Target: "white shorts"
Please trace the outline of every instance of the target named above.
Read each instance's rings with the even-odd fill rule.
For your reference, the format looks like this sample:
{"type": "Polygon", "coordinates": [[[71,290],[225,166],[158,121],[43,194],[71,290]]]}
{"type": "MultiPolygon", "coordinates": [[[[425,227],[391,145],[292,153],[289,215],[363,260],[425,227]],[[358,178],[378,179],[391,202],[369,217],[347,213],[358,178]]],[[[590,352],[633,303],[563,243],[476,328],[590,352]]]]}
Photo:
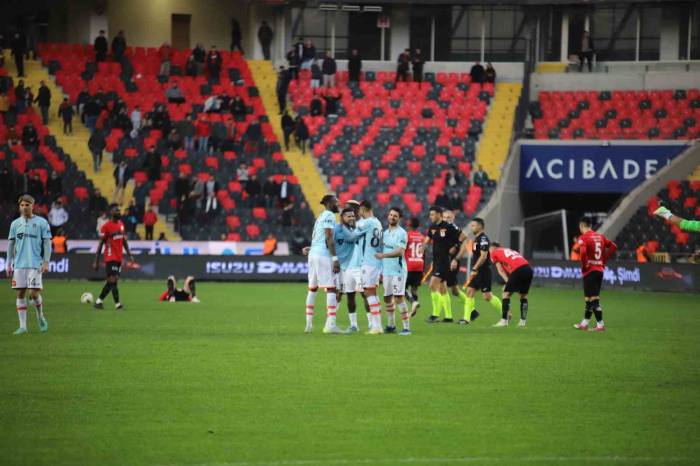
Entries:
{"type": "Polygon", "coordinates": [[[12,285],[12,289],[43,289],[42,280],[42,275],[39,269],[33,269],[21,268],[13,270],[12,285]]]}
{"type": "Polygon", "coordinates": [[[381,273],[381,269],[376,267],[367,265],[362,265],[362,284],[364,288],[376,288],[379,284],[381,273]]]}
{"type": "Polygon", "coordinates": [[[383,275],[384,297],[391,296],[405,296],[405,291],[407,275],[391,276],[383,275]]]}
{"type": "Polygon", "coordinates": [[[333,273],[333,265],[330,257],[320,256],[309,256],[308,263],[308,286],[310,289],[319,288],[330,288],[337,287],[338,275],[333,273]]]}
{"type": "Polygon", "coordinates": [[[352,269],[346,269],[345,271],[341,271],[341,278],[340,282],[341,286],[341,292],[344,293],[363,292],[362,277],[362,270],[358,268],[354,268],[352,269]]]}

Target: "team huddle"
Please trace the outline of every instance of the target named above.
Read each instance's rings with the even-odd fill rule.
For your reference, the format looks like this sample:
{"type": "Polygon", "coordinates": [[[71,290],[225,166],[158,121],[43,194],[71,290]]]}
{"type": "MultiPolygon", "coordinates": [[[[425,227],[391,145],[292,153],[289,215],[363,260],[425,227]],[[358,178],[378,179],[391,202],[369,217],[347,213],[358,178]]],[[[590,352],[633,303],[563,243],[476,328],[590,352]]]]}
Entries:
{"type": "MultiPolygon", "coordinates": [[[[308,257],[308,291],[306,301],[306,333],[312,332],[316,295],[320,287],[326,291],[327,316],[323,334],[358,333],[356,294],[361,294],[367,313],[367,334],[396,333],[396,309],[400,314],[402,329],[398,335],[411,335],[410,321],[419,308],[418,289],[424,279],[424,247],[432,244],[432,262],[429,270],[432,311],[427,323],[454,322],[450,295],[457,298],[463,308],[463,317],[456,322],[466,326],[479,317],[474,298],[477,292],[502,316],[493,327],[507,327],[511,319],[511,296],[516,293],[520,299],[519,327],[525,327],[528,313],[528,295],[533,279],[533,270],[526,259],[518,252],[491,241],[486,234],[484,220],[473,218],[469,225],[473,241],[454,223],[454,213],[437,206],[430,207],[430,225],[425,236],[418,229],[421,223],[415,218],[410,220],[408,233],[401,225],[403,214],[399,207],[391,207],[387,216],[387,228],[375,217],[370,202],[349,200],[340,213],[337,197],[328,193],[320,202],[325,208],[314,224],[310,246],[303,251],[308,257]],[[347,298],[350,326],[344,331],[337,326],[338,305],[343,295],[347,298]],[[458,282],[461,260],[471,255],[471,265],[463,293],[458,282]],[[492,293],[492,264],[505,283],[501,300],[492,293]],[[376,293],[381,282],[388,325],[382,326],[381,303],[376,293]],[[336,224],[336,213],[340,214],[340,223],[336,224]],[[407,301],[411,303],[410,313],[407,301]]],[[[573,326],[577,329],[601,331],[605,329],[599,295],[606,261],[616,252],[616,244],[592,230],[590,219],[583,217],[579,224],[581,235],[578,241],[581,253],[585,306],[584,319],[573,326]],[[597,325],[588,329],[593,314],[597,325]]]]}

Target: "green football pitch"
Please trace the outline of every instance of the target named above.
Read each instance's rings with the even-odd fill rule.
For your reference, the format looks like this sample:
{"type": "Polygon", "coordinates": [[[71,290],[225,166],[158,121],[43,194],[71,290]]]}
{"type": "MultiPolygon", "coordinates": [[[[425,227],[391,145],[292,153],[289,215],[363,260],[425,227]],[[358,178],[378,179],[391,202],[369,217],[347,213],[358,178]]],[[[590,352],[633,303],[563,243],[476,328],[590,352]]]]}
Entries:
{"type": "MultiPolygon", "coordinates": [[[[30,334],[17,337],[10,335],[17,325],[13,294],[7,285],[0,290],[0,465],[231,465],[397,465],[698,464],[700,458],[700,303],[697,295],[618,292],[604,292],[606,333],[578,332],[571,328],[582,316],[581,290],[533,289],[527,328],[490,328],[499,315],[479,300],[482,317],[471,327],[423,322],[429,311],[429,295],[422,288],[422,307],[413,323],[413,336],[331,336],[320,333],[325,315],[322,292],[318,296],[315,334],[304,335],[304,284],[240,284],[202,283],[197,287],[202,304],[156,302],[164,283],[127,281],[120,285],[125,312],[114,312],[110,297],[103,312],[78,303],[82,291],[99,292],[99,283],[49,281],[44,296],[50,333],[39,334],[33,310],[28,316],[30,334]]],[[[344,303],[339,313],[340,326],[348,324],[344,303]]],[[[367,326],[363,311],[359,323],[367,326]]]]}

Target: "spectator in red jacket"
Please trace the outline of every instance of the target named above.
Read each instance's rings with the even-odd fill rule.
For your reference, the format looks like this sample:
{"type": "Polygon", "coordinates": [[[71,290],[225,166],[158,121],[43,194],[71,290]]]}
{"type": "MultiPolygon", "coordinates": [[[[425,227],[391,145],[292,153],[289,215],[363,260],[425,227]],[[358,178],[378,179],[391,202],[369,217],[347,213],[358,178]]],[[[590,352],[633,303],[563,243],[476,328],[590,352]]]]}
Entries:
{"type": "Polygon", "coordinates": [[[208,140],[210,135],[210,127],[208,122],[204,120],[198,120],[196,124],[196,133],[198,141],[198,149],[199,153],[206,153],[207,149],[208,140]]]}
{"type": "Polygon", "coordinates": [[[154,225],[158,222],[157,215],[154,211],[152,206],[149,206],[147,211],[143,214],[143,221],[145,228],[145,240],[153,240],[154,225]]]}

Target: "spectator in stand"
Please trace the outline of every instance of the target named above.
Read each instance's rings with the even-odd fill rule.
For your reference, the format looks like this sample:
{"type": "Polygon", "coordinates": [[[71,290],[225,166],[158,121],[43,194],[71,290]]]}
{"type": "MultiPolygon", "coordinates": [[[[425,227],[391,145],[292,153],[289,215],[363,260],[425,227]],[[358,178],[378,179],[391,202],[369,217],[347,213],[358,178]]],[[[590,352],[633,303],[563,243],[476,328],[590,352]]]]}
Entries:
{"type": "Polygon", "coordinates": [[[351,55],[348,60],[348,78],[349,82],[359,82],[362,69],[362,60],[359,54],[358,48],[352,48],[351,55]]]}
{"type": "Polygon", "coordinates": [[[293,225],[294,215],[294,206],[292,202],[283,202],[283,209],[281,217],[281,222],[282,226],[289,227],[293,225]]]}
{"type": "Polygon", "coordinates": [[[271,233],[269,233],[263,244],[263,255],[267,256],[274,255],[275,251],[277,250],[278,242],[275,236],[271,233]]]}
{"type": "Polygon", "coordinates": [[[241,54],[244,54],[241,44],[242,34],[239,22],[234,18],[232,18],[231,23],[231,45],[230,49],[232,53],[237,47],[241,54]]]}
{"type": "Polygon", "coordinates": [[[175,182],[175,188],[176,199],[179,207],[189,195],[192,189],[191,182],[188,174],[184,172],[179,172],[178,178],[175,182]]]}
{"type": "Polygon", "coordinates": [[[14,89],[15,99],[15,109],[17,113],[23,113],[25,109],[25,103],[26,105],[25,98],[26,93],[25,90],[24,81],[20,79],[17,85],[14,89]]]}
{"type": "Polygon", "coordinates": [[[310,71],[311,71],[311,87],[314,93],[320,88],[322,79],[323,79],[323,74],[321,68],[319,64],[320,60],[317,60],[312,63],[310,71]]]}
{"type": "Polygon", "coordinates": [[[342,94],[335,95],[328,93],[322,96],[325,102],[325,116],[338,115],[338,102],[342,99],[342,94]]]}
{"type": "Polygon", "coordinates": [[[204,71],[207,53],[204,47],[201,43],[198,43],[192,53],[196,67],[197,71],[197,75],[202,75],[204,71]]]}
{"type": "Polygon", "coordinates": [[[64,194],[63,190],[62,181],[58,173],[54,169],[48,178],[46,187],[48,196],[51,201],[57,200],[59,198],[64,194]]]}
{"type": "Polygon", "coordinates": [[[213,151],[218,151],[222,150],[226,142],[227,136],[227,129],[225,124],[221,122],[217,122],[212,125],[211,130],[211,134],[209,144],[213,151]]]}
{"type": "Polygon", "coordinates": [[[436,198],[434,204],[441,207],[445,208],[449,208],[450,206],[450,200],[446,193],[443,190],[436,198]]]}
{"type": "Polygon", "coordinates": [[[15,63],[17,71],[17,76],[21,78],[24,77],[24,58],[26,50],[26,43],[24,39],[20,33],[16,32],[13,39],[11,46],[11,53],[14,58],[15,63]]]}
{"type": "Polygon", "coordinates": [[[301,150],[303,155],[305,154],[306,144],[310,136],[308,127],[305,122],[303,118],[297,116],[296,125],[296,141],[297,145],[301,150]]]}
{"type": "Polygon", "coordinates": [[[167,144],[168,148],[172,151],[179,150],[182,146],[182,138],[178,132],[177,129],[173,128],[167,138],[167,144]]]}
{"type": "Polygon", "coordinates": [[[37,204],[43,204],[46,202],[45,195],[45,187],[43,183],[39,174],[35,172],[27,181],[27,193],[31,195],[35,200],[37,204]]]}
{"type": "Polygon", "coordinates": [[[25,109],[29,109],[32,108],[32,104],[34,103],[34,95],[32,91],[31,87],[27,86],[28,87],[25,87],[24,103],[25,109]]]}
{"type": "Polygon", "coordinates": [[[496,79],[496,72],[491,62],[488,62],[487,65],[485,72],[485,82],[490,83],[495,83],[496,79]]]}
{"type": "Polygon", "coordinates": [[[196,133],[198,140],[198,151],[201,155],[207,151],[208,140],[210,135],[210,129],[209,122],[200,118],[196,123],[196,133]]]}
{"type": "Polygon", "coordinates": [[[6,137],[7,139],[8,145],[11,147],[20,143],[20,138],[16,130],[15,126],[10,126],[8,129],[6,137]]]}
{"type": "Polygon", "coordinates": [[[325,57],[322,64],[323,81],[324,87],[335,87],[335,75],[337,71],[337,65],[335,59],[331,55],[331,51],[326,51],[325,57]]]}
{"type": "Polygon", "coordinates": [[[48,214],[48,220],[51,227],[52,234],[56,233],[60,227],[62,227],[67,223],[69,219],[69,215],[63,206],[61,200],[56,200],[52,205],[50,210],[48,214]]]}
{"type": "Polygon", "coordinates": [[[161,170],[161,156],[156,150],[156,146],[151,146],[146,154],[146,157],[143,166],[147,173],[149,181],[154,182],[160,180],[161,170]]]}
{"type": "Polygon", "coordinates": [[[248,196],[249,206],[251,208],[264,205],[264,203],[261,197],[262,190],[262,186],[260,182],[255,174],[252,174],[248,180],[245,185],[245,191],[248,196]]]}
{"type": "Polygon", "coordinates": [[[139,132],[141,128],[142,124],[142,114],[139,106],[137,104],[132,111],[130,115],[131,126],[133,131],[139,132]]]}
{"type": "Polygon", "coordinates": [[[9,112],[10,106],[9,98],[5,92],[1,92],[3,93],[0,93],[0,121],[5,122],[6,114],[9,112]]]}
{"type": "Polygon", "coordinates": [[[184,103],[185,101],[184,97],[176,82],[175,82],[166,90],[165,95],[169,103],[184,103]]]}
{"type": "Polygon", "coordinates": [[[271,208],[275,206],[275,202],[279,195],[279,185],[272,176],[269,176],[263,185],[263,192],[264,200],[266,208],[271,208]]]}
{"type": "Polygon", "coordinates": [[[246,163],[241,163],[241,164],[237,169],[236,173],[237,177],[237,180],[241,183],[246,183],[249,179],[249,172],[248,167],[246,163]]]}
{"type": "Polygon", "coordinates": [[[124,196],[127,185],[129,181],[133,176],[131,170],[128,166],[126,161],[122,160],[117,167],[115,167],[113,174],[115,181],[115,189],[114,193],[113,202],[120,204],[124,203],[123,202],[124,196]]]}
{"type": "Polygon", "coordinates": [[[284,175],[279,185],[278,196],[280,204],[283,205],[287,203],[290,199],[290,188],[291,186],[286,175],[284,175]]]}
{"type": "Polygon", "coordinates": [[[158,219],[157,215],[154,210],[152,206],[149,206],[143,217],[143,221],[145,228],[145,240],[153,240],[153,236],[154,226],[157,223],[158,219]]]}
{"type": "Polygon", "coordinates": [[[449,199],[449,209],[454,211],[457,212],[461,212],[463,209],[463,204],[464,202],[460,195],[457,191],[452,191],[452,192],[449,199]]]}
{"type": "Polygon", "coordinates": [[[303,46],[302,53],[302,57],[300,67],[302,69],[310,69],[316,58],[316,49],[311,40],[307,39],[303,46]]]}
{"type": "Polygon", "coordinates": [[[244,102],[240,96],[236,96],[233,100],[231,107],[231,112],[235,120],[239,122],[244,121],[247,113],[247,110],[244,102]]]}
{"type": "Polygon", "coordinates": [[[192,77],[196,77],[198,74],[197,62],[196,61],[193,54],[191,54],[187,59],[185,66],[185,72],[186,76],[192,77]]]}
{"type": "Polygon", "coordinates": [[[408,81],[408,76],[411,59],[409,49],[405,49],[399,56],[397,62],[397,68],[395,82],[404,81],[404,82],[408,81]]]}
{"type": "Polygon", "coordinates": [[[299,219],[297,224],[306,227],[313,225],[315,220],[314,216],[311,210],[306,201],[302,201],[299,206],[299,215],[294,217],[299,219]]]}
{"type": "Polygon", "coordinates": [[[37,103],[40,109],[43,124],[48,126],[49,118],[49,112],[51,100],[51,93],[49,89],[46,85],[44,81],[40,81],[40,85],[37,96],[34,102],[37,103]]]}
{"type": "Polygon", "coordinates": [[[195,127],[192,121],[192,115],[188,114],[185,120],[180,123],[179,128],[179,132],[184,142],[184,149],[189,152],[194,150],[194,145],[195,127]]]}
{"type": "Polygon", "coordinates": [[[245,154],[257,155],[259,151],[261,145],[262,135],[262,129],[260,124],[257,119],[253,119],[246,130],[244,137],[244,150],[245,154]]]}
{"type": "Polygon", "coordinates": [[[22,145],[26,148],[30,150],[34,150],[38,148],[39,142],[38,138],[38,134],[32,122],[30,120],[25,126],[22,132],[22,145]]]}
{"type": "Polygon", "coordinates": [[[471,82],[476,83],[483,84],[485,76],[485,71],[479,60],[477,60],[470,70],[471,82]]]}
{"type": "Polygon", "coordinates": [[[286,151],[289,151],[289,145],[290,135],[294,132],[295,124],[293,119],[285,109],[281,118],[281,127],[283,131],[283,137],[286,151]]]}
{"type": "Polygon", "coordinates": [[[311,100],[309,106],[310,115],[313,117],[314,116],[318,116],[322,115],[323,111],[323,105],[320,96],[316,95],[314,95],[311,100]]]}
{"type": "Polygon", "coordinates": [[[107,199],[101,194],[101,190],[99,188],[95,188],[93,193],[90,195],[89,200],[88,208],[91,213],[96,213],[105,212],[108,210],[109,206],[107,199]]]}
{"type": "Polygon", "coordinates": [[[265,60],[270,60],[271,54],[270,48],[273,35],[273,31],[270,27],[266,21],[262,21],[260,28],[258,30],[258,38],[262,47],[265,60]]]}
{"type": "Polygon", "coordinates": [[[114,38],[112,42],[112,53],[114,61],[121,63],[125,52],[127,47],[126,39],[125,38],[124,33],[121,29],[114,38]]]}
{"type": "Polygon", "coordinates": [[[160,130],[162,134],[168,134],[170,130],[170,118],[167,109],[164,105],[157,105],[155,110],[151,116],[152,128],[160,130]]]}
{"type": "Polygon", "coordinates": [[[286,106],[288,89],[290,82],[290,78],[289,73],[282,65],[279,68],[276,86],[276,95],[277,97],[280,115],[284,113],[286,106]]]}
{"type": "Polygon", "coordinates": [[[286,56],[290,78],[296,80],[299,76],[299,59],[294,48],[292,48],[287,52],[286,56]]]}
{"type": "Polygon", "coordinates": [[[99,117],[101,110],[98,100],[94,98],[90,98],[84,105],[84,114],[85,124],[91,132],[94,132],[96,127],[98,117],[99,117]]]}
{"type": "Polygon", "coordinates": [[[58,112],[58,116],[62,118],[63,122],[63,133],[66,135],[72,134],[72,121],[74,113],[74,110],[67,97],[65,97],[59,108],[58,112]]]}
{"type": "Polygon", "coordinates": [[[95,60],[97,63],[105,61],[107,56],[108,48],[108,44],[107,39],[105,36],[105,31],[100,29],[98,37],[94,40],[93,48],[95,52],[95,60]]]}
{"type": "Polygon", "coordinates": [[[478,165],[478,170],[474,172],[473,179],[473,184],[481,188],[485,187],[488,183],[489,179],[487,173],[483,169],[482,165],[478,165]]]}
{"type": "Polygon", "coordinates": [[[172,54],[172,50],[170,46],[166,41],[161,46],[158,51],[158,55],[160,60],[160,66],[158,75],[168,77],[170,76],[170,70],[172,54]]]}
{"type": "Polygon", "coordinates": [[[220,113],[222,103],[222,99],[216,94],[212,94],[205,100],[203,110],[206,113],[220,113]]]}
{"type": "Polygon", "coordinates": [[[132,199],[124,213],[123,221],[125,229],[127,235],[130,239],[137,238],[136,231],[137,226],[139,222],[138,211],[135,204],[132,199]]]}
{"type": "Polygon", "coordinates": [[[5,165],[0,170],[0,203],[10,203],[14,204],[16,200],[14,196],[15,184],[13,177],[9,170],[5,165]]]}
{"type": "Polygon", "coordinates": [[[96,221],[96,232],[98,236],[100,236],[102,232],[101,231],[103,225],[110,220],[110,218],[107,212],[108,211],[103,211],[99,216],[96,221]]]}
{"type": "Polygon", "coordinates": [[[59,254],[66,254],[68,251],[68,247],[67,238],[65,232],[63,228],[59,228],[55,235],[51,238],[52,248],[52,253],[59,254]]]}
{"type": "Polygon", "coordinates": [[[93,161],[93,168],[96,173],[100,171],[101,166],[102,162],[103,152],[106,146],[106,142],[103,131],[94,131],[91,135],[88,143],[88,147],[92,155],[93,161]]]}
{"type": "Polygon", "coordinates": [[[455,167],[450,167],[445,174],[445,185],[450,188],[454,188],[459,186],[462,182],[461,176],[455,167]]]}
{"type": "Polygon", "coordinates": [[[592,73],[592,62],[594,54],[594,50],[593,41],[590,35],[589,31],[584,31],[582,36],[581,45],[581,50],[579,53],[579,71],[582,72],[585,60],[587,60],[588,67],[588,71],[592,73]]]}
{"type": "Polygon", "coordinates": [[[207,56],[207,66],[209,79],[217,82],[219,81],[222,63],[222,58],[215,45],[212,45],[209,52],[207,56]]]}
{"type": "Polygon", "coordinates": [[[84,112],[85,105],[91,98],[91,97],[86,87],[78,95],[76,102],[77,110],[82,122],[85,123],[84,112]]]}
{"type": "Polygon", "coordinates": [[[425,60],[423,56],[420,48],[416,48],[411,59],[413,74],[413,81],[421,83],[423,80],[423,71],[425,60]]]}

